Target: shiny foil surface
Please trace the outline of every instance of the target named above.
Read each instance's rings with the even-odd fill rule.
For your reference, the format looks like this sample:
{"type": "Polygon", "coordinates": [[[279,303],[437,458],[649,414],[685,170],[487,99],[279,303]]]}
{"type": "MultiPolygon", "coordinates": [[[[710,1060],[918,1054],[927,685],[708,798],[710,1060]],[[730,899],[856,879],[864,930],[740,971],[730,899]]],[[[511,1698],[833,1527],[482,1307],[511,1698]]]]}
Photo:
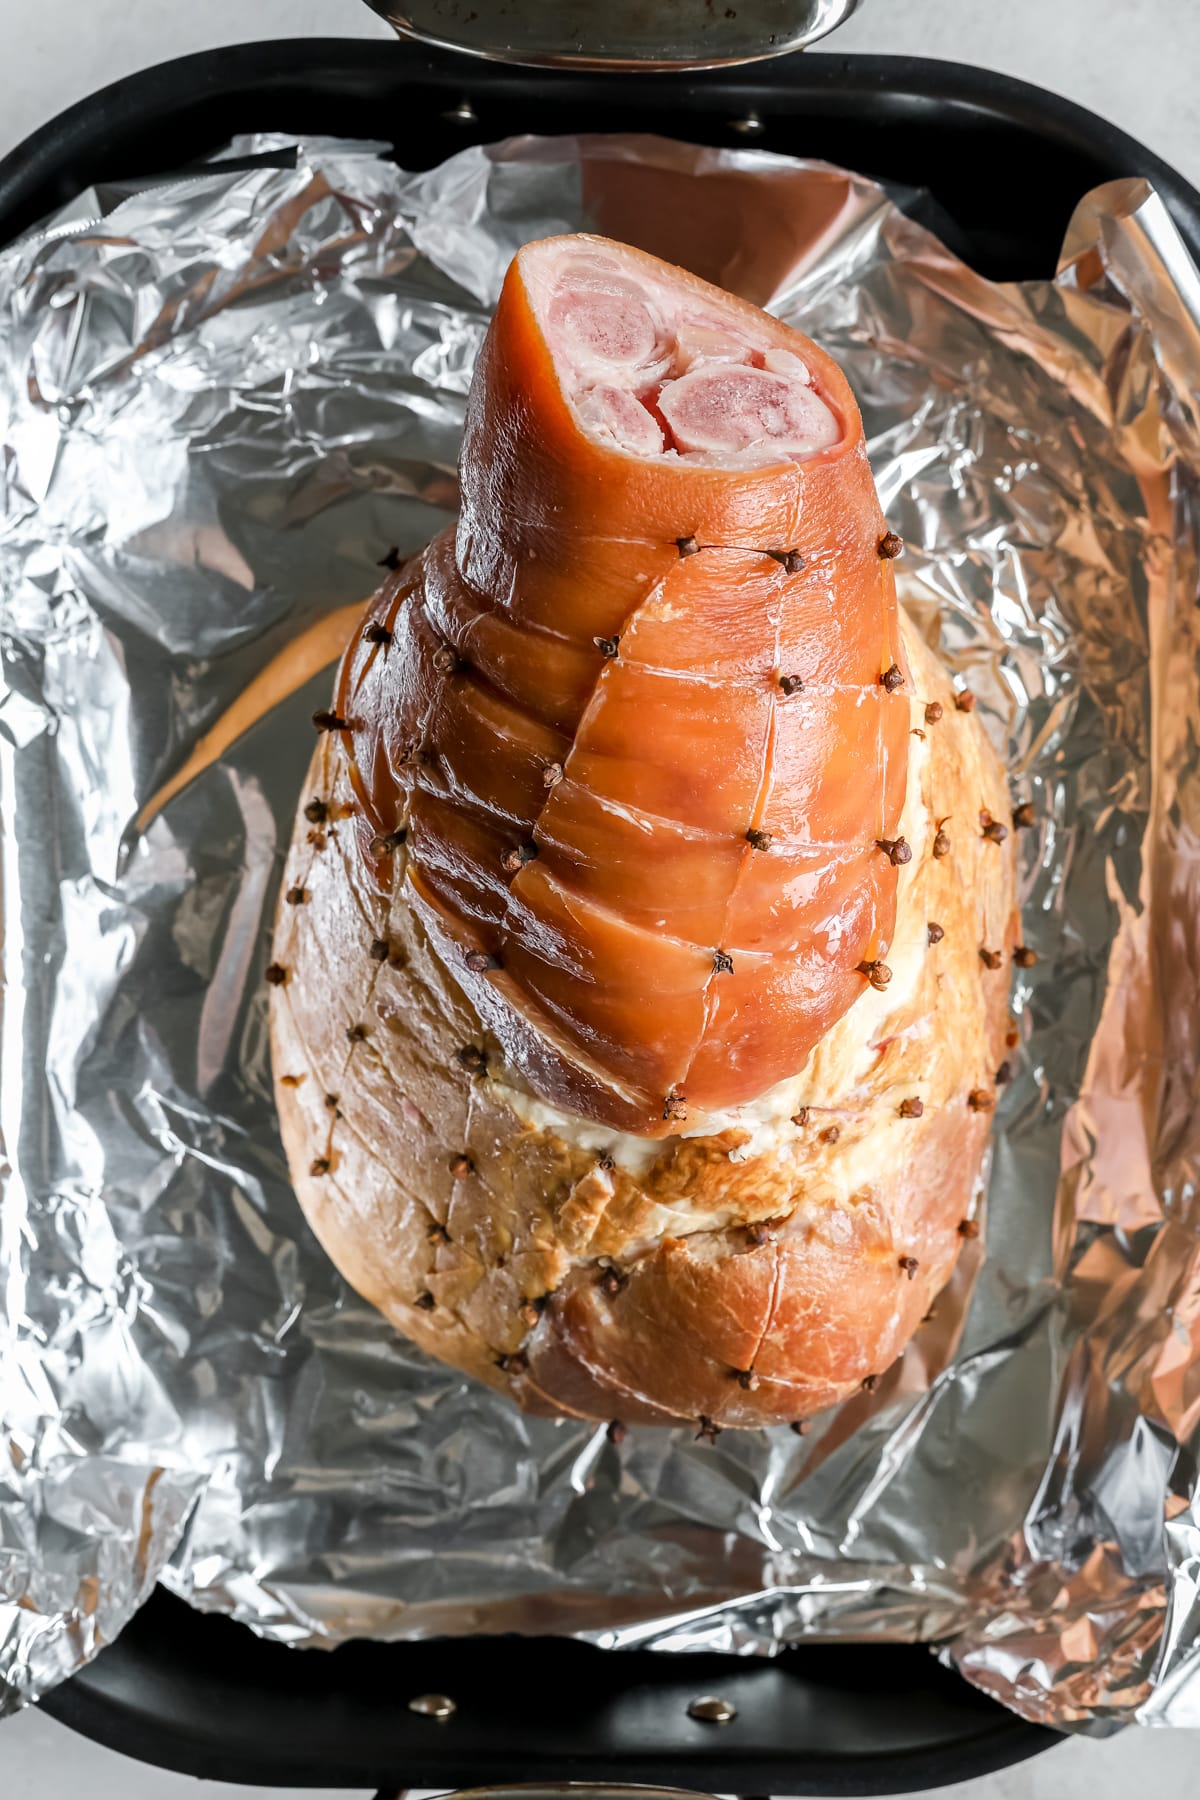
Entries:
{"type": "Polygon", "coordinates": [[[1055,280],[998,288],[978,278],[871,183],[825,166],[647,139],[517,140],[407,175],[372,145],[243,140],[206,175],[84,195],[55,224],[0,254],[0,881],[3,897],[0,1668],[9,1707],[48,1688],[111,1639],[155,1582],[294,1645],[486,1630],[569,1632],[606,1645],[767,1652],[801,1636],[921,1639],[1026,1717],[1097,1730],[1131,1718],[1200,1724],[1200,1201],[1196,1189],[1200,983],[1197,552],[1200,529],[1200,284],[1161,202],[1141,182],[1114,183],[1081,202],[1055,280]],[[375,587],[380,559],[416,550],[454,514],[456,452],[471,369],[507,262],[523,240],[588,225],[682,262],[800,324],[842,362],[860,399],[909,607],[973,691],[1032,822],[1018,833],[1025,940],[1040,957],[1014,981],[1012,1070],[998,1108],[984,1221],[935,1317],[874,1391],[800,1434],[632,1430],[620,1446],[584,1424],[534,1420],[414,1351],[344,1286],[307,1230],[289,1187],[272,1106],[263,982],[279,872],[340,625],[320,626],[375,587]]]}

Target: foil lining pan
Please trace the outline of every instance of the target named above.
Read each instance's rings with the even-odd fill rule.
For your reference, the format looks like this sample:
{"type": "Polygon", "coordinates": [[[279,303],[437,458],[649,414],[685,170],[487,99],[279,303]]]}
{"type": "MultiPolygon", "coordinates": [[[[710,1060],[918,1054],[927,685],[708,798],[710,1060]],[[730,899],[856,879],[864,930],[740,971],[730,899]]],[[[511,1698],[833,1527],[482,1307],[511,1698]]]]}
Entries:
{"type": "Polygon", "coordinates": [[[0,881],[3,899],[0,1670],[8,1708],[39,1694],[110,1640],[155,1583],[294,1645],[486,1630],[569,1632],[605,1645],[766,1653],[803,1636],[921,1640],[1025,1716],[1097,1731],[1131,1719],[1200,1724],[1200,1201],[1197,1196],[1200,928],[1197,611],[1200,516],[1200,282],[1159,198],[1138,181],[1098,189],[1077,209],[1055,281],[989,286],[868,180],[821,165],[646,139],[516,140],[410,175],[370,144],[256,137],[187,179],[91,193],[0,257],[0,881]],[[308,1232],[289,1188],[271,1103],[263,978],[281,858],[304,769],[303,721],[328,692],[328,673],[299,678],[296,648],[377,584],[379,559],[416,550],[453,514],[459,430],[473,362],[508,259],[524,240],[586,224],[660,252],[801,324],[841,360],[861,401],[885,511],[905,539],[905,600],[971,686],[1034,822],[1019,834],[1025,935],[1041,958],[1014,988],[1012,1074],[997,1112],[985,1227],[934,1319],[884,1381],[808,1434],[634,1430],[619,1448],[588,1426],[534,1420],[418,1354],[345,1288],[308,1232]]]}

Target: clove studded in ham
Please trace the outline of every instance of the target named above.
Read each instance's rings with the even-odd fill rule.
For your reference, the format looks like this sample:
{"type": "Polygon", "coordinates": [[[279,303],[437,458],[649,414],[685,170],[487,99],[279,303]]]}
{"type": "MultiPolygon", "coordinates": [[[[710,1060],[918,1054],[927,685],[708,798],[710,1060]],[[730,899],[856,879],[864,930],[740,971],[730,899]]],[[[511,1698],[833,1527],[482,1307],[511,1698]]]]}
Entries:
{"type": "Polygon", "coordinates": [[[598,238],[564,237],[526,246],[511,266],[477,370],[466,419],[460,521],[385,585],[344,659],[335,706],[362,812],[361,848],[381,886],[391,883],[392,834],[407,827],[407,890],[427,933],[512,1066],[541,1098],[623,1130],[663,1136],[754,1098],[796,1070],[881,969],[894,927],[897,868],[892,856],[907,780],[909,699],[887,538],[849,385],[828,355],[780,322],[649,256],[598,238]]]}

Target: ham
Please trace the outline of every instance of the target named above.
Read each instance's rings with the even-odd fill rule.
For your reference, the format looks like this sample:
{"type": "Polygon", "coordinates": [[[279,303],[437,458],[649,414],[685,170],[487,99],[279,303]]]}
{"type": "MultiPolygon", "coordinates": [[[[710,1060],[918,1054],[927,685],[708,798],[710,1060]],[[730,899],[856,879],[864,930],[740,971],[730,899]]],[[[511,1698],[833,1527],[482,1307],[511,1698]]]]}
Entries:
{"type": "Polygon", "coordinates": [[[407,824],[409,896],[433,942],[517,1072],[540,1097],[612,1126],[659,1136],[751,1099],[798,1069],[886,958],[895,918],[897,867],[890,856],[906,788],[910,699],[889,550],[854,398],[834,362],[799,332],[656,258],[598,238],[565,237],[525,246],[511,266],[472,386],[463,454],[461,519],[383,589],[344,660],[336,698],[362,813],[361,855],[389,879],[378,841],[407,824]]]}

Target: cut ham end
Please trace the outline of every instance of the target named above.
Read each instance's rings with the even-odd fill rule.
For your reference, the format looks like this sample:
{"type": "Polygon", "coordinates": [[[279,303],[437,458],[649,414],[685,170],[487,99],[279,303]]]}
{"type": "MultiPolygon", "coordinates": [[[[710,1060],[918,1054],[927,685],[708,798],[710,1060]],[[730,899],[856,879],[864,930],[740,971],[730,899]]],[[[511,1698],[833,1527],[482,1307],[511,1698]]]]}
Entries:
{"type": "Polygon", "coordinates": [[[676,381],[663,385],[657,403],[678,450],[724,453],[769,449],[783,455],[810,454],[836,442],[840,434],[835,416],[808,385],[798,377],[750,367],[717,364],[695,368],[676,381]]]}
{"type": "Polygon", "coordinates": [[[550,304],[547,322],[553,341],[577,371],[601,370],[615,375],[619,371],[637,372],[646,369],[654,360],[657,343],[656,325],[645,298],[622,283],[613,282],[608,292],[572,283],[559,288],[550,304]]]}
{"type": "Polygon", "coordinates": [[[703,321],[685,319],[678,321],[675,328],[675,373],[687,372],[694,366],[711,363],[749,364],[753,356],[752,348],[731,333],[721,320],[711,319],[703,321]]]}
{"type": "Polygon", "coordinates": [[[639,455],[660,454],[667,447],[663,432],[655,416],[628,390],[612,386],[593,388],[579,400],[577,410],[581,421],[592,436],[602,440],[607,439],[622,448],[639,455]]]}
{"type": "Polygon", "coordinates": [[[812,378],[807,365],[800,356],[788,350],[777,347],[770,347],[762,355],[762,366],[770,371],[796,379],[811,386],[812,378]]]}
{"type": "Polygon", "coordinates": [[[759,464],[814,455],[840,441],[841,421],[815,388],[805,359],[775,341],[773,329],[746,317],[733,301],[725,318],[709,302],[702,310],[676,286],[656,281],[631,257],[626,265],[619,247],[550,240],[522,252],[534,308],[564,393],[587,434],[595,441],[647,460],[671,454],[702,462],[759,464]]]}

